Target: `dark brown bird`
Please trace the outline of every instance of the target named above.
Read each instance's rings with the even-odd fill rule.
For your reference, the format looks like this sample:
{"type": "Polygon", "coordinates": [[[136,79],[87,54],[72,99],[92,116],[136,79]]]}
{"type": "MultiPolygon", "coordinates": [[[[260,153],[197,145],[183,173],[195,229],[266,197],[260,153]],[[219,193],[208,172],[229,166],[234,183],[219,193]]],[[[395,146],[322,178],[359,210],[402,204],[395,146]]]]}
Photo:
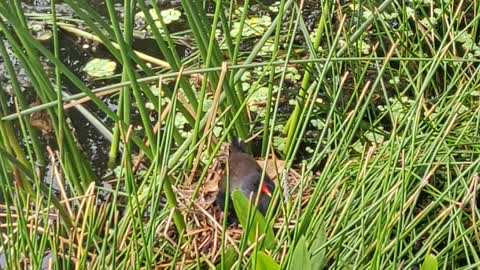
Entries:
{"type": "MultiPolygon", "coordinates": [[[[274,187],[273,183],[266,174],[261,188],[259,189],[261,179],[262,171],[253,157],[245,153],[244,146],[237,138],[233,138],[231,143],[228,161],[229,171],[228,169],[230,183],[229,188],[231,195],[234,190],[239,189],[246,198],[252,198],[252,202],[256,201],[257,193],[260,189],[260,195],[257,207],[264,216],[269,206],[274,187]]],[[[216,200],[217,205],[220,210],[223,211],[225,206],[227,170],[219,183],[219,189],[216,200]]],[[[229,199],[228,219],[229,223],[236,222],[236,218],[231,197],[229,199]]]]}

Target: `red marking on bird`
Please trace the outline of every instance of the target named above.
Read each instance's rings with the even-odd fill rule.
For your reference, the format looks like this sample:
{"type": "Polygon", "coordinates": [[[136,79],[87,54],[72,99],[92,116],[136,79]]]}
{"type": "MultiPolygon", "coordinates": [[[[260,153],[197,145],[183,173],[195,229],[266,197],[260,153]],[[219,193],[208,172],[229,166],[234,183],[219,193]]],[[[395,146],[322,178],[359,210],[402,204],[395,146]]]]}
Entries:
{"type": "Polygon", "coordinates": [[[272,196],[271,192],[268,187],[266,183],[264,182],[262,185],[262,190],[261,188],[262,193],[263,193],[270,197],[272,196]]]}

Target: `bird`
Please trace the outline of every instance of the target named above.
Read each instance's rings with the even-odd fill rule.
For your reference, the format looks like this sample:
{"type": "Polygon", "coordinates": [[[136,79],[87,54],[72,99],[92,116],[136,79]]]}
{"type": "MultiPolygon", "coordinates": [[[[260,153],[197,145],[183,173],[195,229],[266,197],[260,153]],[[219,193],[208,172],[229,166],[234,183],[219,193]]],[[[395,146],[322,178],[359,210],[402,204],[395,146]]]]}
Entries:
{"type": "MultiPolygon", "coordinates": [[[[257,192],[260,191],[260,195],[258,201],[257,208],[264,216],[268,209],[275,186],[272,180],[266,175],[265,176],[261,188],[259,189],[262,175],[262,171],[254,158],[245,152],[245,145],[237,138],[233,136],[230,146],[230,153],[228,159],[228,169],[219,182],[218,191],[216,199],[217,207],[222,211],[224,210],[226,197],[227,175],[227,171],[229,175],[229,185],[230,197],[234,190],[239,189],[246,198],[250,198],[252,202],[255,202],[257,196],[257,192]]],[[[229,208],[226,214],[229,224],[236,223],[238,224],[238,220],[235,214],[231,198],[229,198],[229,208]]]]}

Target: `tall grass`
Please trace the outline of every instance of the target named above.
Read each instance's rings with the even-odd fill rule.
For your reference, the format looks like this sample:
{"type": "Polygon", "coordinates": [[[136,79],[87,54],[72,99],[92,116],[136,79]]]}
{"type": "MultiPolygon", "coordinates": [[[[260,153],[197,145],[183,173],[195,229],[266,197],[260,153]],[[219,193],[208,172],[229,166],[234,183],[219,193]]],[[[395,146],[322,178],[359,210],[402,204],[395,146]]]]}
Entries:
{"type": "Polygon", "coordinates": [[[236,1],[180,1],[187,30],[178,35],[160,18],[160,28],[144,2],[124,1],[121,17],[111,0],[105,2],[107,13],[101,15],[84,0],[66,0],[76,21],[55,14],[40,16],[24,13],[19,1],[0,2],[0,54],[7,79],[0,82],[0,259],[0,268],[11,269],[30,267],[113,269],[247,269],[409,269],[420,267],[428,269],[475,269],[480,267],[479,175],[480,169],[480,142],[479,9],[474,2],[448,3],[444,1],[402,2],[386,1],[379,5],[372,1],[354,1],[343,6],[327,1],[317,6],[322,10],[313,27],[301,14],[315,9],[315,2],[282,0],[277,11],[270,11],[271,22],[252,38],[241,35],[251,22],[253,1],[242,2],[243,13],[238,14],[236,1]],[[270,208],[265,218],[255,214],[254,208],[236,206],[245,216],[240,231],[228,227],[212,204],[221,163],[221,146],[231,135],[254,139],[262,148],[250,147],[264,159],[281,159],[273,200],[278,206],[270,208]],[[59,35],[78,27],[91,34],[121,66],[118,82],[94,89],[59,58],[59,35]],[[66,107],[70,104],[100,132],[111,139],[109,162],[113,177],[102,179],[96,176],[70,123],[66,107]],[[135,12],[142,11],[163,61],[162,67],[153,66],[133,49],[135,12]],[[27,24],[38,19],[54,30],[54,40],[49,48],[32,36],[27,24]],[[53,129],[50,140],[31,125],[31,114],[47,111],[53,129]],[[182,34],[191,38],[192,55],[182,59],[176,49],[182,34]],[[113,110],[98,95],[118,88],[118,110],[113,110]],[[265,93],[263,111],[251,109],[259,93],[265,93]],[[175,124],[181,115],[190,132],[186,133],[175,124]],[[300,77],[292,80],[291,67],[298,69],[300,77]],[[189,83],[193,76],[202,78],[199,85],[189,83]],[[21,82],[26,78],[32,84],[26,91],[21,82]],[[271,43],[273,51],[265,55],[263,49],[271,43]],[[242,44],[249,41],[254,45],[246,49],[242,44]],[[239,35],[229,36],[234,27],[239,35]],[[138,112],[138,122],[130,116],[138,112]],[[153,103],[153,114],[146,106],[153,103]],[[31,105],[35,98],[41,105],[31,105]],[[88,96],[89,106],[82,104],[88,96]]]}

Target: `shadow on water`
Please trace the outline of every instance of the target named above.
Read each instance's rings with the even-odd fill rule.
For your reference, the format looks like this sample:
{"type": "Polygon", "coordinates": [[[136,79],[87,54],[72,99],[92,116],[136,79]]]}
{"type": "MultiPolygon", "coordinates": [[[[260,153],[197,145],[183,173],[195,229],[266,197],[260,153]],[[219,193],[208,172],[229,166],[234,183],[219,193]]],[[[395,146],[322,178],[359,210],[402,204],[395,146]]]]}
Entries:
{"type": "MultiPolygon", "coordinates": [[[[103,45],[80,38],[64,31],[59,30],[60,59],[65,65],[70,70],[91,89],[119,82],[118,78],[107,80],[93,80],[82,70],[86,63],[95,58],[104,58],[113,60],[111,55],[103,45]]],[[[75,136],[80,145],[82,152],[90,163],[98,179],[100,179],[109,171],[107,167],[108,155],[110,148],[110,142],[77,110],[69,109],[65,114],[71,121],[75,136]]],[[[34,103],[37,98],[26,74],[17,61],[13,61],[24,94],[29,93],[26,97],[28,104],[34,103]]],[[[134,49],[143,52],[159,59],[163,59],[155,41],[151,39],[138,39],[134,40],[134,49]]],[[[27,0],[22,2],[25,12],[50,13],[50,2],[45,0],[27,0]]],[[[112,131],[113,123],[95,106],[89,103],[85,103],[82,105],[112,131]]],[[[104,1],[88,0],[87,3],[102,16],[107,16],[107,9],[104,1]]],[[[101,99],[112,110],[116,112],[119,94],[115,94],[101,99]]],[[[64,91],[74,95],[80,91],[68,80],[63,79],[62,83],[64,91]]],[[[68,5],[58,0],[57,12],[74,16],[68,5]]],[[[48,145],[56,150],[55,144],[50,138],[42,138],[44,148],[48,145]]],[[[132,111],[132,123],[140,123],[140,118],[137,111],[132,111]]],[[[47,74],[53,77],[54,73],[53,67],[44,62],[47,74]]],[[[186,47],[178,46],[177,50],[182,57],[186,55],[186,47]]],[[[0,76],[1,80],[5,83],[7,91],[10,87],[7,76],[0,76]]],[[[47,49],[53,50],[52,39],[43,43],[47,49]]],[[[120,10],[122,1],[115,0],[116,7],[120,10]]],[[[13,97],[9,98],[9,106],[14,106],[13,97]]],[[[116,72],[120,74],[121,68],[118,64],[116,72]]],[[[4,70],[4,66],[0,60],[0,70],[4,70]]]]}
{"type": "MultiPolygon", "coordinates": [[[[118,77],[110,80],[93,80],[82,70],[86,63],[95,58],[104,58],[114,60],[112,56],[103,45],[79,37],[67,32],[60,30],[59,34],[60,50],[60,59],[67,67],[91,89],[93,89],[114,83],[119,82],[118,77]]],[[[107,167],[108,156],[111,144],[77,109],[70,109],[66,112],[66,116],[71,120],[71,125],[74,129],[74,134],[80,144],[82,152],[90,163],[98,179],[102,179],[109,171],[107,167]]],[[[134,49],[159,59],[164,59],[154,39],[148,38],[138,38],[134,40],[134,49]]],[[[50,3],[46,0],[26,0],[22,2],[25,10],[40,13],[50,13],[50,3]]],[[[113,123],[93,104],[84,102],[83,106],[111,130],[113,129],[113,123]]],[[[105,1],[87,0],[87,3],[102,16],[107,16],[107,9],[105,5],[105,1]]],[[[117,111],[118,94],[114,94],[110,96],[101,98],[104,103],[114,111],[117,111]]],[[[69,6],[61,1],[59,1],[56,9],[69,16],[75,17],[69,6]]],[[[62,83],[64,90],[72,94],[80,92],[76,87],[67,80],[63,80],[62,83]]],[[[178,7],[179,1],[172,0],[156,1],[163,8],[178,7]]],[[[186,46],[176,44],[177,51],[181,57],[185,57],[189,55],[190,49],[186,46]]],[[[169,29],[173,32],[181,31],[186,29],[186,21],[185,20],[177,25],[169,25],[169,29]]],[[[140,117],[137,111],[132,111],[132,124],[140,123],[140,117]]],[[[120,0],[114,0],[115,5],[120,14],[122,9],[120,0]]],[[[47,73],[53,77],[54,72],[53,67],[46,65],[47,73]]],[[[53,47],[51,40],[44,43],[47,48],[52,49],[53,47]]],[[[53,149],[55,144],[47,140],[43,140],[45,145],[50,145],[53,149]]],[[[29,104],[34,102],[36,98],[35,96],[27,97],[29,104]]],[[[121,73],[121,66],[117,65],[116,74],[121,73]]],[[[26,91],[24,92],[34,93],[34,91],[26,91]]]]}
{"type": "MultiPolygon", "coordinates": [[[[95,58],[114,59],[103,45],[97,43],[60,30],[59,34],[60,50],[60,59],[67,67],[91,89],[93,89],[114,83],[119,82],[119,77],[107,80],[93,80],[82,70],[86,63],[95,58]]],[[[77,109],[69,109],[65,115],[70,119],[74,134],[81,147],[82,152],[90,163],[98,179],[102,179],[109,171],[107,164],[111,144],[77,109]]],[[[136,38],[134,42],[134,49],[159,59],[164,59],[154,39],[148,38],[136,38]]],[[[50,3],[46,0],[26,0],[22,2],[25,10],[40,13],[50,13],[50,3]]],[[[113,130],[113,123],[94,104],[86,102],[82,105],[94,115],[109,129],[113,130]]],[[[105,1],[85,0],[101,16],[108,16],[105,1]]],[[[117,111],[118,93],[100,99],[113,111],[117,111]]],[[[75,17],[69,6],[60,0],[55,8],[68,16],[75,17]]],[[[178,7],[180,1],[170,0],[160,0],[156,2],[163,8],[178,7]]],[[[64,90],[72,94],[79,93],[78,89],[65,78],[62,82],[64,90]]],[[[186,57],[190,52],[189,45],[184,46],[177,44],[176,49],[181,57],[186,57]]],[[[185,20],[177,25],[169,25],[170,31],[175,32],[187,29],[185,20]]],[[[132,110],[132,124],[140,123],[139,112],[132,110]]],[[[26,97],[30,105],[34,102],[36,98],[33,91],[23,91],[32,94],[26,97]]],[[[318,17],[306,16],[308,24],[314,24],[318,17]]],[[[120,15],[122,9],[120,0],[114,0],[115,5],[120,15]]],[[[309,8],[304,11],[314,11],[320,6],[316,5],[305,5],[309,8]]],[[[53,67],[45,64],[48,73],[53,77],[54,71],[53,67]]],[[[55,142],[44,139],[44,144],[54,148],[55,142]]],[[[44,45],[51,50],[53,46],[51,41],[45,41],[44,45]]],[[[116,74],[121,73],[121,66],[117,65],[116,74]]],[[[27,85],[22,88],[26,90],[32,87],[27,85]]],[[[265,4],[269,1],[256,1],[265,4]]],[[[51,27],[46,24],[46,28],[51,27]]],[[[13,107],[13,102],[9,105],[13,107]]],[[[29,80],[26,76],[25,81],[29,80]]]]}

